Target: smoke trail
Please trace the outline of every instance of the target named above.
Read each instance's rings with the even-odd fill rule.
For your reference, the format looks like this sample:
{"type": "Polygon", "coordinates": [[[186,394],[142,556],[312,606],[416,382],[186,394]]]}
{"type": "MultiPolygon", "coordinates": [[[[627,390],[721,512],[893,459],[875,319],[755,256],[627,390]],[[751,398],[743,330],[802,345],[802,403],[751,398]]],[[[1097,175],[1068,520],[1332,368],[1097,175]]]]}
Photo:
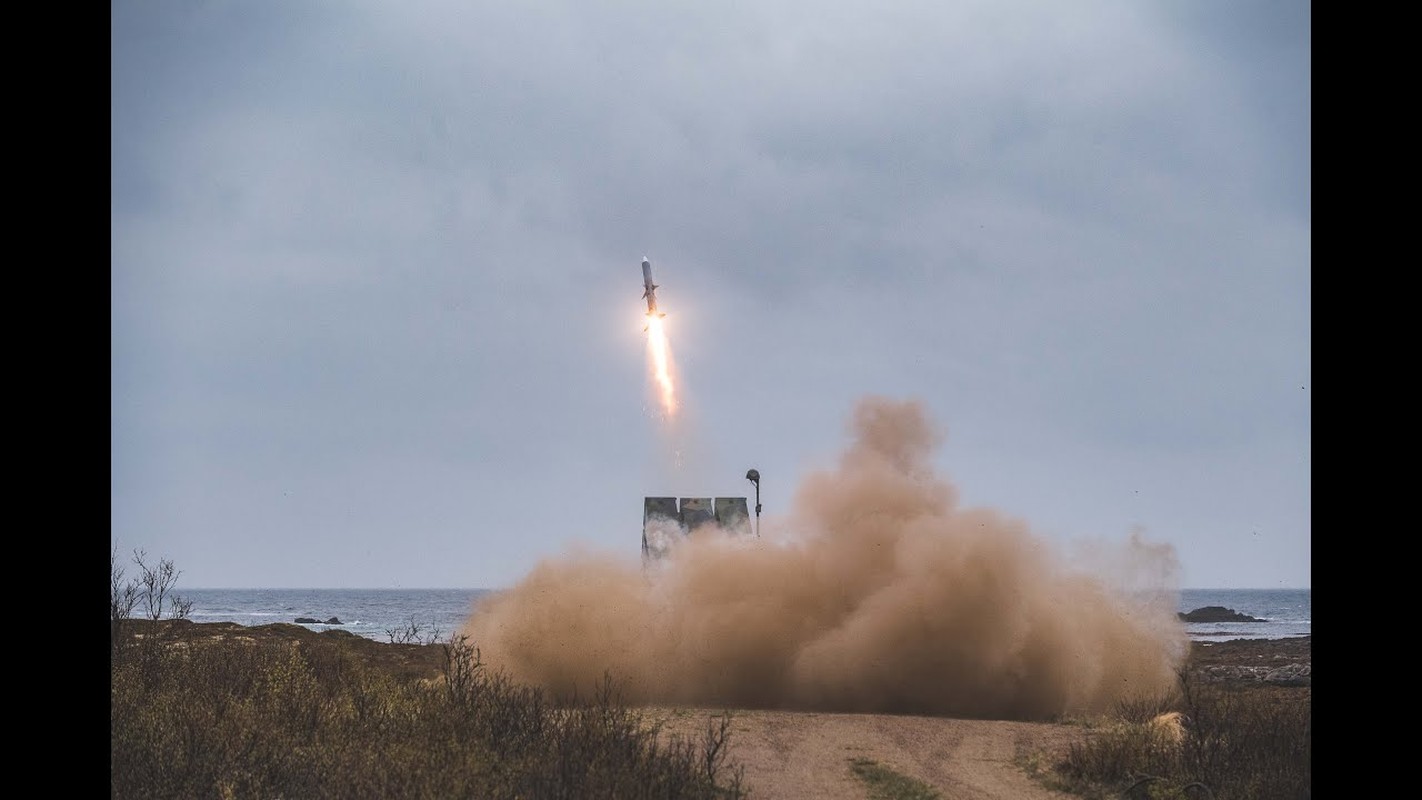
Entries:
{"type": "MultiPolygon", "coordinates": [[[[672,556],[648,571],[632,556],[575,552],[539,563],[521,583],[478,604],[464,629],[491,666],[556,693],[585,692],[609,674],[632,701],[836,711],[924,713],[981,718],[1045,719],[1062,714],[1106,710],[1121,701],[1169,692],[1188,641],[1170,603],[1139,601],[1136,593],[1117,590],[1109,577],[1071,568],[1021,522],[989,509],[959,508],[956,489],[934,474],[929,460],[941,438],[917,403],[868,398],[853,411],[853,440],[835,468],[806,477],[786,518],[766,518],[760,540],[701,534],[676,543],[672,556]]],[[[1141,557],[1153,562],[1134,574],[1174,580],[1174,552],[1167,546],[1145,546],[1137,535],[1118,561],[1141,557]]]]}

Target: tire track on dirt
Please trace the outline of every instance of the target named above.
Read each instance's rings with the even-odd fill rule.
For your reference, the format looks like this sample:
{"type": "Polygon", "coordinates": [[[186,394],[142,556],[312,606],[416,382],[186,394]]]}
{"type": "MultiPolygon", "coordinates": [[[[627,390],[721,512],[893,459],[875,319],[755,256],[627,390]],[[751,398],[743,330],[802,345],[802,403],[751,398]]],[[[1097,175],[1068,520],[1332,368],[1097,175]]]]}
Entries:
{"type": "MultiPolygon", "coordinates": [[[[829,800],[864,800],[867,787],[849,771],[852,759],[869,759],[936,787],[946,800],[1070,800],[1071,796],[1042,787],[1017,764],[1018,753],[1059,753],[1090,735],[1085,728],[1059,724],[882,715],[746,710],[733,712],[727,751],[729,764],[744,766],[744,783],[754,800],[797,800],[802,797],[829,800]]],[[[647,709],[647,719],[661,722],[663,736],[685,736],[700,743],[708,722],[722,713],[713,709],[647,709]]]]}

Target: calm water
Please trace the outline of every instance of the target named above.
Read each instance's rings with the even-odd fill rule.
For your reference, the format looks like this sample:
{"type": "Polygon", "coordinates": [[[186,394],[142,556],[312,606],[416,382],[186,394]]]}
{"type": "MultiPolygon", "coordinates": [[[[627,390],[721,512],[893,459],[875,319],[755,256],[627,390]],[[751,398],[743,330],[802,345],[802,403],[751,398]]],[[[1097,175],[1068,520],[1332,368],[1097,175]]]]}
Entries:
{"type": "MultiPolygon", "coordinates": [[[[421,637],[446,641],[460,629],[478,600],[491,592],[487,589],[187,589],[176,593],[194,602],[189,617],[195,622],[231,621],[246,625],[261,625],[277,622],[294,623],[299,616],[325,620],[336,616],[342,625],[306,624],[312,630],[339,629],[380,641],[391,641],[391,636],[419,625],[421,637]]],[[[1222,606],[1266,621],[1257,623],[1215,623],[1186,625],[1191,639],[1214,641],[1247,638],[1281,638],[1311,633],[1311,589],[1185,589],[1180,594],[1178,611],[1187,612],[1206,606],[1222,606]]]]}
{"type": "Polygon", "coordinates": [[[1257,623],[1192,623],[1185,626],[1192,639],[1204,641],[1220,641],[1245,638],[1280,638],[1311,634],[1311,589],[1182,589],[1178,611],[1185,612],[1208,606],[1222,606],[1265,621],[1257,623]]]}
{"type": "Polygon", "coordinates": [[[262,625],[277,622],[294,623],[299,616],[324,620],[337,617],[342,625],[303,624],[313,630],[339,629],[380,641],[392,641],[391,632],[400,633],[418,625],[420,638],[428,640],[431,636],[447,642],[468,617],[476,601],[490,591],[482,589],[191,589],[177,591],[178,595],[193,602],[189,618],[198,623],[228,621],[248,625],[262,625]]]}

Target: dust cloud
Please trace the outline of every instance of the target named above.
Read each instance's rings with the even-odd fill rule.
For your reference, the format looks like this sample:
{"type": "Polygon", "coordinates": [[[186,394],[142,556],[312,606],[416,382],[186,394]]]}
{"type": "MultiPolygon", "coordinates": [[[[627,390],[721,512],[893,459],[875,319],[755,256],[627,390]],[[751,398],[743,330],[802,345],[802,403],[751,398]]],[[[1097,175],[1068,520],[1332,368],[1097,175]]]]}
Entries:
{"type": "Polygon", "coordinates": [[[1057,552],[1021,522],[991,509],[959,508],[956,488],[933,472],[930,460],[942,438],[918,404],[869,397],[852,412],[852,440],[835,468],[808,475],[796,493],[790,515],[765,518],[760,539],[709,533],[668,537],[670,553],[645,567],[637,557],[578,551],[540,562],[520,583],[477,604],[463,630],[489,666],[560,696],[587,695],[608,676],[628,702],[855,712],[915,713],[977,718],[1035,720],[1111,709],[1119,702],[1158,696],[1172,690],[1189,641],[1175,613],[1173,578],[1178,572],[1173,550],[1135,533],[1112,552],[1101,542],[1093,544],[1092,570],[1057,552]]]}

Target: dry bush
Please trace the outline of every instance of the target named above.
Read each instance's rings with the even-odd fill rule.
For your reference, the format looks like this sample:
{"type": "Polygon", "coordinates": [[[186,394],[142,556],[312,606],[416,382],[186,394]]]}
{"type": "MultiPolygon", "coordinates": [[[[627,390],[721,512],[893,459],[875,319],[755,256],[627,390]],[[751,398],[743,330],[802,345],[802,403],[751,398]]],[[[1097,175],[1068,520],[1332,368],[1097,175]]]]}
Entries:
{"type": "Polygon", "coordinates": [[[588,697],[552,702],[538,690],[516,684],[480,663],[477,649],[462,639],[445,645],[445,671],[438,681],[403,679],[351,657],[340,638],[319,642],[157,639],[144,658],[114,659],[111,672],[111,796],[115,798],[269,797],[334,798],[735,798],[744,796],[739,772],[723,764],[729,721],[708,729],[704,743],[681,739],[659,745],[654,728],[619,700],[610,677],[588,697]]]}
{"type": "Polygon", "coordinates": [[[1116,721],[1082,744],[1074,746],[1054,771],[1062,786],[1086,798],[1211,798],[1215,800],[1307,800],[1311,795],[1311,735],[1309,694],[1302,692],[1294,703],[1260,687],[1195,683],[1189,673],[1181,671],[1179,695],[1159,703],[1120,709],[1116,721]]]}

